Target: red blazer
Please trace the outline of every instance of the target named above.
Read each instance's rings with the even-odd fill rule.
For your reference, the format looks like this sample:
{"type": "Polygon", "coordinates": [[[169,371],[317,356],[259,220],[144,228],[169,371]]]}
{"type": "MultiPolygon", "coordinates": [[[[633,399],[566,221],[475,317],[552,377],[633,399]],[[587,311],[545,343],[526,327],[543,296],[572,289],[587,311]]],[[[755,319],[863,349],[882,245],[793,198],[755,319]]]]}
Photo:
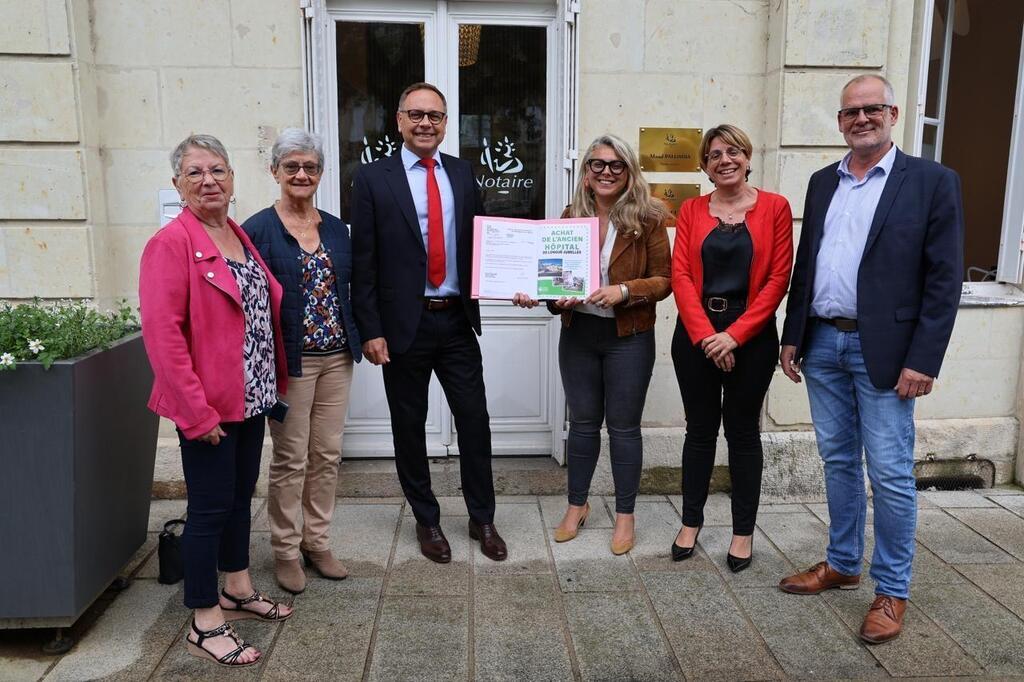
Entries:
{"type": "MultiPolygon", "coordinates": [[[[202,225],[186,207],[179,216],[156,233],[148,242],[142,254],[139,291],[143,340],[154,374],[154,382],[148,408],[173,421],[188,439],[193,439],[205,434],[221,423],[244,421],[244,370],[243,366],[244,318],[239,289],[225,261],[202,225]]],[[[274,335],[277,388],[283,394],[287,387],[286,360],[280,324],[281,286],[273,276],[248,237],[237,224],[229,219],[228,223],[247,250],[263,269],[268,279],[274,335]]]]}
{"type": "MultiPolygon", "coordinates": [[[[725,330],[741,346],[760,332],[776,311],[787,291],[793,258],[792,231],[792,213],[788,202],[783,196],[758,189],[756,205],[745,215],[753,249],[746,309],[738,319],[725,330]]],[[[702,292],[703,270],[701,251],[704,240],[719,221],[709,213],[710,193],[684,202],[678,214],[672,260],[672,288],[681,320],[694,344],[716,333],[704,309],[702,292]]]]}

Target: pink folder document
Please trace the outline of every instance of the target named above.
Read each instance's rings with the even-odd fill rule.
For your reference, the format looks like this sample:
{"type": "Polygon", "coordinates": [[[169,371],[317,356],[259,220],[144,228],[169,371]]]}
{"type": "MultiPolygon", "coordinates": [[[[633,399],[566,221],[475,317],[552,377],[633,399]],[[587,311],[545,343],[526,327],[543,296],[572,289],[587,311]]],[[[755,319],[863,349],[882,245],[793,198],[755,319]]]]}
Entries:
{"type": "Polygon", "coordinates": [[[537,300],[553,300],[563,297],[585,298],[600,287],[599,242],[599,222],[597,217],[541,220],[530,220],[483,216],[477,216],[474,221],[472,284],[472,298],[512,300],[515,293],[522,292],[537,300]]]}

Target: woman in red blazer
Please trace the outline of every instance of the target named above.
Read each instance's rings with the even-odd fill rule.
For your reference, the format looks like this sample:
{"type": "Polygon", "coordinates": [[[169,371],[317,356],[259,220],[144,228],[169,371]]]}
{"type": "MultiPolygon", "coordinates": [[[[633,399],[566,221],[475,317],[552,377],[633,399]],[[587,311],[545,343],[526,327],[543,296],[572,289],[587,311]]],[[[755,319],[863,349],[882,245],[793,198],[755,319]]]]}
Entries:
{"type": "Polygon", "coordinates": [[[224,145],[210,135],[194,135],[185,139],[172,153],[173,182],[182,199],[184,211],[151,238],[142,254],[139,291],[143,338],[155,378],[149,408],[177,424],[188,503],[186,524],[182,540],[186,606],[195,610],[186,643],[189,653],[227,666],[256,664],[261,652],[243,642],[227,621],[249,618],[275,622],[291,616],[292,608],[269,599],[253,588],[248,570],[251,499],[259,472],[266,414],[277,404],[278,391],[286,390],[287,372],[280,322],[282,291],[246,234],[227,215],[233,192],[233,174],[224,145]],[[218,596],[218,569],[225,573],[224,587],[218,596]]]}
{"type": "Polygon", "coordinates": [[[786,198],[748,185],[752,147],[749,137],[737,127],[726,124],[708,130],[699,146],[700,165],[717,188],[711,193],[687,201],[681,206],[676,225],[671,281],[679,315],[671,352],[686,416],[686,435],[682,453],[683,487],[682,527],[672,546],[672,559],[678,561],[691,557],[703,520],[719,428],[723,422],[728,445],[732,498],[733,534],[726,565],[735,573],[751,565],[753,532],[759,500],[763,457],[759,426],[761,407],[774,372],[778,345],[775,313],[787,290],[792,262],[792,213],[786,198]]]}

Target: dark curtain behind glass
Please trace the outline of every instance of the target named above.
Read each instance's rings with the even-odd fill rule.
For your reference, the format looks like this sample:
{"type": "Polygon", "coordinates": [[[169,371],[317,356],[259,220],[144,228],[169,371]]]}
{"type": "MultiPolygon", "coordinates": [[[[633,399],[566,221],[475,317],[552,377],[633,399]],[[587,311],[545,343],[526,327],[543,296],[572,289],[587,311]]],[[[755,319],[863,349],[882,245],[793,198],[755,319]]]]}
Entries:
{"type": "Polygon", "coordinates": [[[402,141],[397,128],[395,116],[399,96],[407,85],[424,80],[424,60],[423,29],[421,24],[337,22],[337,60],[341,206],[341,217],[348,222],[350,216],[352,179],[358,166],[399,152],[402,141]]]}
{"type": "Polygon", "coordinates": [[[460,25],[459,105],[460,157],[472,163],[475,176],[483,192],[486,215],[537,219],[545,217],[546,133],[546,29],[541,27],[475,25],[460,25]]]}

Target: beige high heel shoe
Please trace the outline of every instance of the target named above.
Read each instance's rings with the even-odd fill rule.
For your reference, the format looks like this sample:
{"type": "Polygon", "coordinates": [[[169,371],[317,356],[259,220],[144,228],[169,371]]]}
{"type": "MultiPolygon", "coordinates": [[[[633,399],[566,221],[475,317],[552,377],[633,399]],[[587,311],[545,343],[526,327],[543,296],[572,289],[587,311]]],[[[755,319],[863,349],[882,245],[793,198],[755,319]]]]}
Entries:
{"type": "Polygon", "coordinates": [[[584,506],[584,510],[575,529],[568,531],[558,528],[554,529],[553,537],[556,543],[560,543],[568,541],[573,539],[577,536],[579,528],[583,526],[587,519],[591,510],[589,503],[588,501],[584,506]]]}

